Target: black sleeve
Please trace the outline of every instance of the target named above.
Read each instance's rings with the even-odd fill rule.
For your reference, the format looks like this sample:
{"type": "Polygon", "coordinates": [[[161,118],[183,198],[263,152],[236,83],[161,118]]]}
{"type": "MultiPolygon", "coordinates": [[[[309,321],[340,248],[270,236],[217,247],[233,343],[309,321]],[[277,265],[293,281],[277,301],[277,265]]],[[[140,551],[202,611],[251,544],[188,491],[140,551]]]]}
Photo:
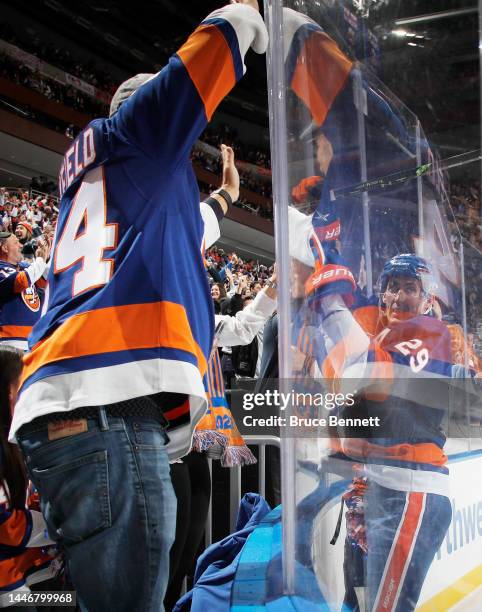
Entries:
{"type": "Polygon", "coordinates": [[[208,266],[207,271],[211,276],[216,283],[220,283],[222,284],[223,282],[220,275],[218,270],[213,266],[208,266]]]}
{"type": "Polygon", "coordinates": [[[243,308],[243,297],[239,294],[235,293],[230,300],[226,300],[225,309],[225,313],[222,314],[227,314],[231,316],[235,316],[237,312],[241,311],[243,308]]]}

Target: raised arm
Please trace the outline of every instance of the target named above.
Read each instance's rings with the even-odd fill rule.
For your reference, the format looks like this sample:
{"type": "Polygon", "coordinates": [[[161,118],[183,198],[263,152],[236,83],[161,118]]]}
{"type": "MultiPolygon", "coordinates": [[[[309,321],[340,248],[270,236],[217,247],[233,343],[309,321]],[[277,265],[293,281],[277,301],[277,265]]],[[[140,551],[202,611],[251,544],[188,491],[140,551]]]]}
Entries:
{"type": "Polygon", "coordinates": [[[162,70],[138,88],[120,107],[110,120],[113,130],[141,150],[145,155],[162,161],[166,168],[174,168],[182,161],[187,159],[192,146],[211,118],[216,108],[245,72],[244,58],[250,46],[256,53],[262,53],[266,50],[268,38],[266,29],[255,2],[243,3],[235,2],[213,12],[204,20],[162,70]]]}

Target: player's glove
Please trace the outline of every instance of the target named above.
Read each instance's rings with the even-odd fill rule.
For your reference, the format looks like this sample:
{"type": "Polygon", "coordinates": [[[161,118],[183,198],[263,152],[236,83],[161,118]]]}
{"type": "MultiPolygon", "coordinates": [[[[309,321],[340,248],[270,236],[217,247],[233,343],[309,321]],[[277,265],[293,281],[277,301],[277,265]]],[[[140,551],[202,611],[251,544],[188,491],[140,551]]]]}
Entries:
{"type": "Polygon", "coordinates": [[[309,177],[303,178],[292,190],[291,194],[294,202],[301,204],[310,201],[319,201],[322,191],[322,184],[323,180],[321,176],[316,175],[309,177]]]}
{"type": "MultiPolygon", "coordinates": [[[[351,306],[353,302],[353,294],[356,289],[356,283],[352,273],[344,263],[336,248],[332,247],[327,251],[323,251],[323,264],[319,263],[315,264],[315,270],[305,283],[305,291],[309,305],[318,312],[321,298],[331,294],[341,294],[347,305],[351,306]]],[[[318,245],[316,250],[320,250],[320,245],[318,245]]]]}

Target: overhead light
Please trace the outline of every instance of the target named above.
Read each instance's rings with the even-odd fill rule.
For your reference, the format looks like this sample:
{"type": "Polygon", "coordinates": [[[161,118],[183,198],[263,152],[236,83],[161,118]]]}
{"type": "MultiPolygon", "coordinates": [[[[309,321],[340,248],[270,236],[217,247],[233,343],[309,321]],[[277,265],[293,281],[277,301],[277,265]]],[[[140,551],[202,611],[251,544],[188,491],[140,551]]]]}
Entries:
{"type": "Polygon", "coordinates": [[[398,37],[406,37],[411,38],[416,36],[416,34],[412,32],[409,32],[403,29],[395,29],[397,30],[392,30],[392,34],[393,34],[398,37]]]}
{"type": "Polygon", "coordinates": [[[129,49],[130,54],[137,58],[137,59],[141,60],[145,59],[145,54],[142,52],[134,48],[130,48],[132,49],[129,49]]]}
{"type": "Polygon", "coordinates": [[[104,33],[104,39],[114,46],[117,46],[119,43],[119,39],[109,33],[104,33]]]}
{"type": "Polygon", "coordinates": [[[88,30],[90,30],[92,25],[91,22],[86,19],[82,18],[84,17],[77,16],[76,18],[75,16],[75,22],[82,27],[88,30]]]}
{"type": "Polygon", "coordinates": [[[62,8],[61,4],[60,4],[54,0],[46,0],[45,3],[48,6],[54,10],[58,12],[62,10],[62,8]]]}

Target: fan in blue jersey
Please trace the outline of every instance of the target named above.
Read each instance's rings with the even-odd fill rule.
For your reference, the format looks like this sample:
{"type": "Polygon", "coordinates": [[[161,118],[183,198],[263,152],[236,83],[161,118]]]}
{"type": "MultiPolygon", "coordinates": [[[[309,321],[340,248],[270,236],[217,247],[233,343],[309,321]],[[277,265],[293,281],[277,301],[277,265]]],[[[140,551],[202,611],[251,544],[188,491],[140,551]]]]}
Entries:
{"type": "Polygon", "coordinates": [[[49,249],[48,244],[44,241],[39,244],[37,254],[33,262],[29,263],[23,261],[22,252],[22,245],[17,236],[8,232],[0,232],[0,345],[12,346],[21,350],[27,350],[27,340],[33,326],[39,319],[44,295],[45,281],[44,277],[47,267],[46,261],[49,249]]]}
{"type": "Polygon", "coordinates": [[[50,535],[65,548],[70,572],[81,607],[90,610],[161,610],[168,573],[168,556],[175,529],[175,500],[169,477],[168,460],[184,456],[190,448],[193,428],[208,407],[203,382],[213,338],[214,316],[201,250],[203,231],[199,192],[190,160],[190,150],[219,104],[245,72],[244,57],[250,47],[261,54],[267,47],[267,32],[255,0],[239,0],[212,12],[158,74],[138,75],[122,84],[112,100],[110,118],[92,120],[67,150],[59,175],[60,204],[44,313],[32,332],[20,391],[9,439],[18,441],[26,457],[32,479],[40,493],[50,535]],[[169,441],[165,432],[166,421],[163,412],[169,417],[169,441]]]}

